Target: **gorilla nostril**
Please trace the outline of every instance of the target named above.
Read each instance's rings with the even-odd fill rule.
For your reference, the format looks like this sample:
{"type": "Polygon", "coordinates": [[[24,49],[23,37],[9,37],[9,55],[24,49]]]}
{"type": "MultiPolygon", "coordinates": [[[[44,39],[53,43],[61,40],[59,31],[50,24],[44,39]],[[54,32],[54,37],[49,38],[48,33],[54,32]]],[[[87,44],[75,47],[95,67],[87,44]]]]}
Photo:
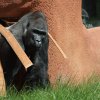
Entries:
{"type": "Polygon", "coordinates": [[[40,45],[41,43],[41,41],[37,40],[36,40],[40,45]]]}
{"type": "Polygon", "coordinates": [[[42,42],[41,44],[41,41],[36,40],[36,42],[37,46],[41,46],[42,42]]]}

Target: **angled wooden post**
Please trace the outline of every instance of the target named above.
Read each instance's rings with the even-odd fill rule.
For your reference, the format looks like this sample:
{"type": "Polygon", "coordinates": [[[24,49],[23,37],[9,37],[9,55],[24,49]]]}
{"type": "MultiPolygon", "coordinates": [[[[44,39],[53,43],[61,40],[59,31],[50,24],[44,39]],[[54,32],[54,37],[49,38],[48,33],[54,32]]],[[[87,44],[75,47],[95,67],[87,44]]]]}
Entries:
{"type": "Polygon", "coordinates": [[[5,82],[4,75],[1,63],[0,61],[0,96],[5,96],[6,94],[6,89],[5,82]]]}

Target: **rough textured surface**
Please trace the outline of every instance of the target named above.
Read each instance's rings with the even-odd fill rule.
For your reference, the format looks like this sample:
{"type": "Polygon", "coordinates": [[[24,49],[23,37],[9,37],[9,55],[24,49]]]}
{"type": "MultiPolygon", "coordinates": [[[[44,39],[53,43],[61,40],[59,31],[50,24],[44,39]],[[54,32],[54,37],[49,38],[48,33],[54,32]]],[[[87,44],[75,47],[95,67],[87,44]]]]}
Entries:
{"type": "MultiPolygon", "coordinates": [[[[100,66],[98,53],[100,53],[99,50],[100,47],[98,42],[98,45],[96,45],[98,41],[99,38],[98,37],[100,30],[100,28],[88,30],[83,26],[81,16],[81,0],[36,0],[29,0],[32,2],[27,2],[27,4],[23,4],[22,2],[16,3],[14,3],[16,7],[15,9],[12,9],[13,5],[8,5],[4,8],[0,8],[0,16],[3,17],[5,16],[12,17],[12,15],[15,17],[19,17],[23,15],[25,13],[31,10],[30,9],[31,7],[33,11],[37,10],[41,10],[42,11],[46,14],[49,27],[49,32],[57,42],[58,44],[62,49],[65,53],[67,55],[68,59],[64,59],[62,55],[58,49],[52,41],[53,40],[50,40],[49,53],[49,72],[51,83],[55,83],[55,79],[60,78],[64,81],[65,79],[69,79],[69,78],[76,81],[83,80],[90,76],[93,73],[100,73],[100,66]],[[97,48],[93,48],[94,44],[97,48]],[[6,10],[6,13],[3,12],[6,10]],[[9,7],[9,11],[7,10],[9,7]],[[95,34],[95,38],[94,36],[95,34]]],[[[7,0],[3,0],[6,1],[8,1],[7,0]]],[[[0,5],[1,7],[1,3],[0,5]]]]}
{"type": "Polygon", "coordinates": [[[26,13],[30,11],[31,7],[31,3],[36,0],[0,0],[0,17],[19,17],[26,13]]]}

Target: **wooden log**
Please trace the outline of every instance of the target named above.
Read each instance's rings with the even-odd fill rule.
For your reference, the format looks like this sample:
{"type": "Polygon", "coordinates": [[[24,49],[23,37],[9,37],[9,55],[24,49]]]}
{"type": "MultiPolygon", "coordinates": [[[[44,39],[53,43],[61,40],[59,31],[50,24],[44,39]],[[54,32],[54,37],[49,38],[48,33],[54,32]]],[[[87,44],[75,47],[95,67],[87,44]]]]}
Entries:
{"type": "Polygon", "coordinates": [[[6,89],[4,76],[2,66],[0,61],[0,96],[5,96],[6,94],[6,89]]]}

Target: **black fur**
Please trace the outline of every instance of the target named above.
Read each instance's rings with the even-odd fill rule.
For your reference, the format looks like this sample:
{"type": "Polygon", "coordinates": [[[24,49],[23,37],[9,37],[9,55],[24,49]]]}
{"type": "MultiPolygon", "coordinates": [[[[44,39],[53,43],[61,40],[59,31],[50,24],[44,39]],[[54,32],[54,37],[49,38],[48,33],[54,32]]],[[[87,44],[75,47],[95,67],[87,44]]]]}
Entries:
{"type": "Polygon", "coordinates": [[[0,36],[0,59],[3,66],[4,74],[7,86],[14,85],[17,89],[21,89],[21,88],[24,83],[28,86],[32,87],[33,88],[34,86],[39,85],[45,87],[48,82],[49,82],[47,70],[48,70],[48,46],[49,42],[48,35],[48,31],[46,19],[43,13],[38,11],[33,13],[34,12],[29,13],[24,16],[17,22],[13,25],[8,28],[12,33],[15,37],[19,43],[30,59],[33,63],[34,65],[29,67],[26,72],[22,64],[15,54],[10,46],[7,42],[4,37],[0,36]]]}

